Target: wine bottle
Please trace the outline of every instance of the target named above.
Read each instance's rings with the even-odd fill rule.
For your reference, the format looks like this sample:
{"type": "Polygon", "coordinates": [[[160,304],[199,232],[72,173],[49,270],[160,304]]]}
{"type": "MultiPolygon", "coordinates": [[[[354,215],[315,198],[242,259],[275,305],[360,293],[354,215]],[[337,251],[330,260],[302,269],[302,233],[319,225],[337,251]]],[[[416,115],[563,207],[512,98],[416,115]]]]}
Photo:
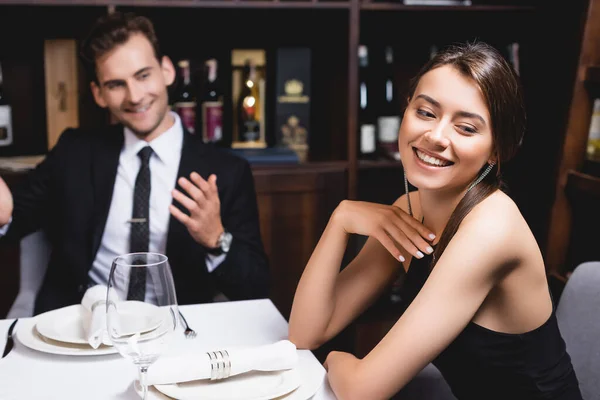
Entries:
{"type": "Polygon", "coordinates": [[[591,120],[589,128],[589,132],[587,146],[587,150],[586,155],[588,159],[596,161],[600,161],[600,98],[596,98],[594,101],[593,111],[591,120]]]}
{"type": "Polygon", "coordinates": [[[364,45],[360,45],[358,50],[359,62],[359,112],[358,116],[359,130],[359,140],[360,158],[368,159],[376,157],[376,132],[371,101],[371,92],[370,75],[368,55],[368,48],[364,45]]]}
{"type": "Polygon", "coordinates": [[[254,63],[250,60],[246,60],[243,73],[242,88],[238,103],[238,123],[239,135],[238,140],[245,142],[253,142],[260,140],[260,125],[262,121],[260,119],[260,104],[259,85],[256,67],[254,63]]]}
{"type": "Polygon", "coordinates": [[[0,145],[4,146],[12,144],[12,113],[11,106],[9,102],[4,93],[2,68],[0,64],[0,145]]]}
{"type": "Polygon", "coordinates": [[[204,142],[217,143],[221,142],[223,138],[223,126],[222,122],[223,106],[223,94],[218,73],[218,64],[216,59],[210,59],[205,62],[206,73],[205,78],[205,83],[200,98],[200,114],[202,138],[204,142]]]}
{"type": "Polygon", "coordinates": [[[390,45],[385,48],[385,63],[383,69],[383,80],[379,82],[382,90],[380,93],[383,94],[379,116],[377,122],[378,133],[377,144],[385,157],[392,159],[399,160],[398,141],[398,136],[400,124],[400,107],[397,96],[394,75],[394,70],[393,49],[390,45]]]}
{"type": "Polygon", "coordinates": [[[178,113],[181,119],[183,125],[190,133],[195,134],[196,130],[196,98],[191,81],[189,60],[182,60],[178,62],[179,72],[182,82],[180,86],[176,92],[173,107],[174,111],[178,113]]]}

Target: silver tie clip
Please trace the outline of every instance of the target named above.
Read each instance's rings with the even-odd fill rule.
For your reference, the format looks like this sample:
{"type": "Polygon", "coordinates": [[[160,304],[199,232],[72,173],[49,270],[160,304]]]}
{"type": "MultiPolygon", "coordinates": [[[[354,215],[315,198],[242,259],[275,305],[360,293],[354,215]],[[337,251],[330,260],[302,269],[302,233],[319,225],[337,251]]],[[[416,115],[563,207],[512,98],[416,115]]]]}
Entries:
{"type": "Polygon", "coordinates": [[[145,223],[147,221],[146,218],[133,218],[129,220],[126,222],[133,223],[145,223]]]}

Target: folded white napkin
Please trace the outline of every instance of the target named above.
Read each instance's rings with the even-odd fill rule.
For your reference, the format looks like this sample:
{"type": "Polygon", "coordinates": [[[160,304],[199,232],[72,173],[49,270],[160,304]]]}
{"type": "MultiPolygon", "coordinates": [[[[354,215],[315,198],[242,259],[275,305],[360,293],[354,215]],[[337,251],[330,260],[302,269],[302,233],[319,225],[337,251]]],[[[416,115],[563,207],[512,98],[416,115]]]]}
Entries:
{"type": "MultiPolygon", "coordinates": [[[[231,364],[231,371],[229,377],[254,370],[259,371],[276,371],[294,368],[298,361],[296,346],[288,340],[283,340],[275,343],[256,347],[221,349],[219,350],[227,350],[231,364]]],[[[168,356],[160,357],[148,370],[147,381],[149,385],[178,383],[211,378],[211,362],[207,353],[199,353],[180,356],[168,356]]]]}
{"type": "MultiPolygon", "coordinates": [[[[82,322],[87,341],[94,349],[98,348],[102,343],[107,344],[111,344],[107,334],[106,321],[106,305],[107,287],[103,285],[96,285],[88,289],[82,298],[81,305],[88,311],[87,316],[82,322]]],[[[117,296],[111,290],[111,299],[116,302],[117,296]]]]}

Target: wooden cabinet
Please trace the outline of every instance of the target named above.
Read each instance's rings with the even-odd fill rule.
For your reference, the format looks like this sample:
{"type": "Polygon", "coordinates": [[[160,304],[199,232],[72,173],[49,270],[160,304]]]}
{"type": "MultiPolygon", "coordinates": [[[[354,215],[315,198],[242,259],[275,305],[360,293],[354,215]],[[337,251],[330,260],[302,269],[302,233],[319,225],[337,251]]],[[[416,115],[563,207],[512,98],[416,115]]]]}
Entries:
{"type": "Polygon", "coordinates": [[[345,163],[315,163],[293,168],[255,168],[254,172],[260,217],[261,233],[266,252],[268,256],[272,275],[271,298],[282,314],[288,319],[296,287],[305,266],[331,214],[340,201],[345,198],[347,191],[347,172],[345,163]]]}

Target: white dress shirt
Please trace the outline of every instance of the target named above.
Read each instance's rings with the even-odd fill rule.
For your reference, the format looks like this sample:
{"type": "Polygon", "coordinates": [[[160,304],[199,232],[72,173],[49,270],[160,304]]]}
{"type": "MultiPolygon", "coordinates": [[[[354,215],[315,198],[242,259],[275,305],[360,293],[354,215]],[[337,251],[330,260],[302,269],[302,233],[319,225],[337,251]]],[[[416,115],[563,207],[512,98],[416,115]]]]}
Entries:
{"type": "MultiPolygon", "coordinates": [[[[169,207],[173,200],[171,193],[176,184],[183,142],[183,131],[181,122],[178,114],[171,112],[175,120],[173,126],[156,138],[149,142],[139,139],[129,128],[124,128],[124,145],[121,151],[109,212],[100,246],[92,267],[89,272],[90,279],[93,283],[106,285],[113,260],[118,256],[129,252],[130,220],[132,216],[134,185],[141,163],[138,153],[142,148],[149,145],[154,150],[150,158],[151,190],[149,210],[150,214],[149,252],[166,254],[167,236],[170,217],[169,207]]],[[[225,254],[217,256],[207,254],[206,263],[208,271],[212,272],[225,258],[225,254]]],[[[150,286],[152,282],[148,278],[147,283],[147,293],[152,293],[150,286]]]]}

